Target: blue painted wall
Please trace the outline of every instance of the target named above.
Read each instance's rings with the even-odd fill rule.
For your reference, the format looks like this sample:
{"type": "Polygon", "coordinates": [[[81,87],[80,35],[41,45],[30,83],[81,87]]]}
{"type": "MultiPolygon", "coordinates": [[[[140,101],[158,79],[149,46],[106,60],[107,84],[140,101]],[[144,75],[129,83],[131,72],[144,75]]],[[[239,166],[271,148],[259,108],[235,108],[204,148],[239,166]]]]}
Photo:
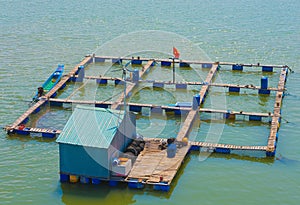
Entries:
{"type": "Polygon", "coordinates": [[[109,167],[110,165],[108,158],[107,149],[99,148],[88,147],[78,146],[80,145],[65,144],[59,143],[60,161],[60,172],[62,173],[92,177],[96,177],[105,179],[109,179],[110,175],[109,167]]]}

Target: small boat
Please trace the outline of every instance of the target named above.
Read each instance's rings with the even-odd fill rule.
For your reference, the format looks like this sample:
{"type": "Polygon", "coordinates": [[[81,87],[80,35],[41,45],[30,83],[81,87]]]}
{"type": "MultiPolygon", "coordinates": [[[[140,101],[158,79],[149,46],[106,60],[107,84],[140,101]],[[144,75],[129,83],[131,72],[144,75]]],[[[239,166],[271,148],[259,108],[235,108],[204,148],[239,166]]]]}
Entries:
{"type": "Polygon", "coordinates": [[[44,95],[50,91],[60,80],[62,76],[64,69],[64,65],[58,65],[58,67],[56,69],[47,80],[43,83],[42,87],[39,87],[37,93],[36,91],[36,95],[33,97],[33,101],[38,101],[40,97],[44,95]]]}

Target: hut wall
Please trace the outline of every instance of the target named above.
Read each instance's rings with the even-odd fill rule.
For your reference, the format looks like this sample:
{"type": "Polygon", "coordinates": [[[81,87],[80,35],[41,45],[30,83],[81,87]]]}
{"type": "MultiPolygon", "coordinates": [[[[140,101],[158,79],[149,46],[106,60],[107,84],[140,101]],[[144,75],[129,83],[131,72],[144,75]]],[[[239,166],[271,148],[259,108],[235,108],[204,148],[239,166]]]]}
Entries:
{"type": "Polygon", "coordinates": [[[90,177],[94,177],[106,179],[109,179],[110,175],[109,167],[108,154],[107,149],[90,147],[86,147],[75,145],[69,144],[59,143],[60,161],[60,169],[61,173],[65,173],[69,174],[85,176],[90,177]]]}
{"type": "Polygon", "coordinates": [[[118,131],[117,131],[111,144],[111,146],[117,150],[122,151],[126,150],[125,149],[128,145],[136,136],[136,122],[135,115],[129,112],[128,112],[124,118],[125,118],[120,125],[118,131]]]}

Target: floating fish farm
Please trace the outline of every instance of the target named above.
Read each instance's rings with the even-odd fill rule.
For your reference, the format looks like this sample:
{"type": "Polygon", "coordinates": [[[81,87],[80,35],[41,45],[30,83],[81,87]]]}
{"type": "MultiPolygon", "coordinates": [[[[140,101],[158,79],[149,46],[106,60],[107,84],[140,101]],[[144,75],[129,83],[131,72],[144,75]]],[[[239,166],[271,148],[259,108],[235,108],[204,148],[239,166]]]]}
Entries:
{"type": "MultiPolygon", "coordinates": [[[[156,59],[136,57],[125,57],[97,56],[93,54],[86,57],[68,73],[61,76],[58,82],[53,83],[53,87],[42,95],[13,123],[4,127],[8,134],[29,135],[37,133],[46,138],[55,138],[59,145],[60,179],[62,183],[85,183],[100,184],[103,180],[114,186],[118,183],[127,183],[129,188],[143,188],[147,186],[153,187],[154,190],[169,191],[171,185],[187,154],[192,150],[208,150],[219,153],[230,154],[233,150],[264,151],[267,158],[275,156],[281,119],[281,109],[285,91],[285,85],[290,68],[285,65],[276,65],[248,64],[221,62],[206,62],[175,59],[156,59]],[[264,118],[268,118],[270,123],[270,129],[266,144],[261,146],[253,145],[244,145],[213,143],[202,141],[194,141],[188,138],[195,123],[202,113],[218,113],[226,120],[234,120],[240,115],[250,121],[260,121],[264,118]],[[271,91],[275,93],[275,102],[272,111],[267,113],[235,110],[204,108],[205,99],[209,96],[211,87],[220,87],[228,89],[226,92],[239,94],[243,89],[257,90],[257,95],[270,95],[271,91]],[[163,88],[167,86],[173,86],[177,90],[187,89],[189,85],[197,85],[202,87],[197,94],[193,95],[188,103],[183,102],[172,105],[146,104],[129,102],[139,84],[146,83],[151,84],[153,88],[163,88]],[[141,137],[136,130],[136,124],[135,113],[141,113],[145,108],[152,113],[164,115],[180,115],[185,117],[177,135],[173,139],[153,138],[149,132],[149,136],[141,137]],[[80,100],[72,99],[71,95],[65,98],[57,97],[59,93],[63,93],[66,86],[75,82],[84,87],[86,81],[95,81],[97,85],[105,86],[111,81],[117,86],[123,85],[124,91],[114,101],[80,100]],[[77,105],[67,122],[63,130],[38,127],[27,126],[28,121],[39,113],[45,105],[54,106],[61,106],[73,103],[77,105]],[[146,78],[148,74],[158,66],[169,67],[174,72],[174,67],[184,68],[196,65],[208,71],[204,81],[185,82],[177,82],[174,75],[172,81],[164,81],[146,78]],[[232,72],[243,72],[243,69],[248,68],[267,74],[260,76],[260,85],[247,84],[243,85],[237,84],[214,83],[214,78],[224,65],[230,67],[232,72]],[[86,71],[91,65],[104,63],[108,62],[114,64],[129,64],[135,67],[127,78],[108,76],[86,76],[86,71]],[[275,71],[279,72],[278,87],[270,87],[266,75],[275,71]]],[[[127,69],[123,67],[123,73],[127,69]]]]}

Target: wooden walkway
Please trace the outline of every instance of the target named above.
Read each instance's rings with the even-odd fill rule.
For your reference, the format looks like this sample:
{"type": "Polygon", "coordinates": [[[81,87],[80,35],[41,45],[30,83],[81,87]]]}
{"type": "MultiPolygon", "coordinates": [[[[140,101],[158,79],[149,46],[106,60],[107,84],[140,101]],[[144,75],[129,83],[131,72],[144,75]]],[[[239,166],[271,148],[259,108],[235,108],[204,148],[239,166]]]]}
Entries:
{"type": "MultiPolygon", "coordinates": [[[[167,139],[161,139],[145,138],[145,148],[137,157],[128,175],[125,179],[129,186],[133,185],[138,188],[142,185],[153,185],[154,189],[168,191],[173,180],[181,166],[186,156],[190,150],[201,150],[228,154],[232,150],[240,150],[265,151],[267,156],[274,156],[278,137],[278,131],[281,117],[280,112],[282,100],[285,89],[285,83],[287,75],[288,66],[278,65],[242,64],[223,62],[209,62],[177,60],[173,61],[181,66],[189,66],[192,64],[202,64],[202,68],[210,69],[204,82],[179,82],[148,80],[141,79],[150,69],[154,62],[168,62],[167,65],[172,65],[173,59],[160,59],[138,58],[138,65],[143,61],[148,61],[139,72],[139,80],[135,79],[135,82],[129,81],[123,92],[115,102],[108,101],[70,100],[71,95],[65,99],[57,99],[51,97],[62,88],[70,81],[80,77],[80,82],[82,82],[82,76],[77,75],[80,66],[86,66],[93,62],[102,62],[109,58],[113,63],[119,60],[127,60],[133,62],[131,57],[125,58],[102,56],[87,56],[66,75],[65,74],[58,84],[52,89],[39,101],[33,105],[11,125],[5,127],[8,133],[15,133],[25,135],[32,133],[40,133],[44,137],[55,138],[62,131],[53,129],[20,126],[28,121],[30,115],[39,112],[42,106],[49,102],[52,105],[61,105],[65,103],[86,104],[93,105],[97,107],[110,107],[112,109],[121,109],[123,104],[127,105],[130,111],[138,112],[142,112],[142,108],[149,107],[151,112],[156,112],[169,114],[173,112],[177,114],[185,113],[185,119],[176,137],[177,151],[175,157],[171,158],[167,158],[167,150],[159,147],[167,139]],[[220,65],[230,65],[234,65],[250,67],[264,67],[281,68],[280,78],[277,88],[268,87],[262,90],[276,91],[276,96],[273,113],[264,113],[224,110],[219,110],[201,107],[208,92],[210,87],[220,87],[229,88],[229,90],[240,90],[231,88],[237,88],[257,90],[261,90],[261,86],[251,85],[243,85],[219,83],[212,83],[213,79],[217,72],[220,65]],[[202,112],[211,113],[220,113],[225,118],[233,119],[232,116],[240,115],[249,116],[249,120],[261,120],[261,117],[265,117],[272,118],[272,122],[267,146],[236,145],[204,142],[194,142],[190,141],[185,145],[182,143],[184,137],[188,138],[190,131],[202,112]],[[131,95],[134,90],[139,83],[153,83],[153,86],[166,84],[171,85],[176,85],[176,88],[181,88],[180,84],[184,88],[188,85],[202,85],[199,92],[200,98],[198,104],[192,102],[190,106],[180,107],[169,105],[160,105],[136,103],[130,103],[126,102],[126,98],[131,95]]],[[[123,79],[103,76],[85,76],[84,79],[96,79],[98,83],[102,79],[105,84],[107,80],[118,81],[123,81],[123,79]]],[[[272,69],[261,68],[264,71],[272,69]]],[[[124,181],[124,178],[120,178],[119,181],[124,181]]],[[[80,86],[85,86],[87,81],[80,86]]],[[[110,179],[115,181],[115,178],[110,179]]]]}
{"type": "MultiPolygon", "coordinates": [[[[267,146],[257,146],[239,145],[227,144],[215,143],[201,142],[189,141],[188,145],[190,146],[194,146],[200,148],[208,148],[213,150],[217,148],[223,149],[238,150],[244,150],[261,151],[265,151],[267,150],[267,146]]],[[[167,142],[167,139],[161,138],[145,138],[145,141],[154,141],[162,143],[163,142],[167,142]]]]}
{"type": "MultiPolygon", "coordinates": [[[[191,61],[175,60],[175,63],[200,64],[208,64],[209,72],[207,77],[204,82],[178,82],[174,83],[170,81],[141,80],[142,76],[146,73],[154,62],[174,62],[170,59],[158,59],[140,58],[141,61],[147,61],[147,63],[139,74],[140,79],[139,83],[149,83],[170,84],[201,85],[200,96],[200,105],[202,104],[210,86],[241,88],[249,89],[260,90],[261,86],[251,85],[241,85],[212,83],[212,79],[217,71],[219,65],[235,65],[253,67],[260,67],[264,66],[276,68],[281,68],[281,72],[278,87],[274,88],[268,87],[267,90],[276,91],[276,96],[273,113],[262,113],[238,111],[224,110],[218,110],[206,108],[199,108],[194,110],[190,107],[176,107],[165,105],[159,105],[135,103],[126,103],[130,108],[143,107],[151,108],[151,110],[165,110],[166,112],[173,111],[179,113],[181,113],[176,111],[183,111],[187,113],[187,116],[183,125],[177,136],[178,141],[182,140],[183,137],[187,137],[189,133],[195,118],[200,112],[216,113],[220,113],[234,115],[241,115],[263,117],[272,117],[272,123],[269,138],[268,137],[267,151],[272,152],[276,149],[276,142],[280,121],[280,111],[283,94],[285,90],[285,81],[287,76],[288,66],[284,65],[273,65],[251,64],[242,64],[223,62],[211,62],[191,61]]],[[[94,60],[92,56],[87,56],[66,75],[64,75],[60,82],[51,90],[45,95],[43,99],[36,103],[32,106],[12,124],[5,127],[8,132],[18,130],[18,126],[28,119],[30,115],[38,112],[41,106],[48,102],[66,103],[70,103],[111,106],[112,109],[118,109],[124,103],[125,97],[122,93],[116,102],[102,101],[85,101],[65,99],[56,99],[50,97],[54,94],[73,78],[75,77],[79,66],[83,66],[85,67],[94,60]]],[[[122,78],[117,78],[101,76],[85,76],[86,79],[92,79],[117,80],[122,81],[122,78]]],[[[53,131],[42,128],[31,128],[28,132],[41,133],[53,133],[53,131]]],[[[96,58],[111,59],[118,59],[131,61],[133,59],[128,57],[123,58],[104,56],[96,56],[96,58]]],[[[130,94],[137,84],[137,83],[130,83],[126,88],[126,97],[130,94]]],[[[248,146],[238,146],[231,149],[246,149],[248,146]]],[[[257,147],[258,150],[264,150],[265,146],[257,147]]],[[[213,147],[222,148],[218,145],[209,145],[213,147]]],[[[202,142],[201,146],[208,146],[202,142]]],[[[234,145],[228,145],[229,147],[233,147],[234,145]]]]}
{"type": "MultiPolygon", "coordinates": [[[[218,113],[225,114],[238,115],[251,116],[268,117],[272,117],[274,113],[268,112],[270,113],[247,112],[242,111],[222,110],[207,108],[199,108],[198,110],[199,112],[212,113],[218,113]]],[[[132,103],[130,102],[125,104],[130,107],[132,106],[143,107],[151,108],[154,109],[154,108],[163,110],[174,111],[176,110],[180,111],[189,111],[192,109],[189,107],[181,107],[162,105],[150,104],[136,103],[132,103]]],[[[96,105],[110,105],[114,104],[114,102],[108,101],[96,101],[82,100],[62,99],[54,98],[50,98],[49,100],[50,102],[67,103],[81,104],[96,105]]]]}
{"type": "MultiPolygon", "coordinates": [[[[124,97],[124,93],[121,94],[119,98],[118,98],[114,104],[112,104],[111,109],[119,109],[120,105],[125,99],[126,102],[126,96],[128,96],[131,91],[135,88],[137,84],[136,83],[133,83],[129,84],[126,88],[125,95],[124,97]]],[[[139,78],[141,79],[144,74],[149,70],[152,65],[153,61],[150,60],[143,68],[139,73],[139,78]]]]}
{"type": "Polygon", "coordinates": [[[279,80],[278,87],[278,91],[277,91],[275,100],[274,109],[271,126],[270,132],[268,140],[268,146],[267,144],[268,150],[268,152],[273,152],[276,150],[277,136],[278,130],[280,125],[280,121],[281,115],[280,116],[281,105],[284,93],[283,92],[287,75],[287,68],[282,68],[279,80]]]}
{"type": "Polygon", "coordinates": [[[25,119],[29,117],[29,115],[33,113],[48,101],[45,100],[47,99],[43,99],[39,101],[32,106],[16,120],[12,125],[6,126],[6,128],[4,128],[8,131],[12,131],[18,127],[24,120],[25,122],[25,119]]]}
{"type": "MultiPolygon", "coordinates": [[[[260,86],[252,85],[254,84],[242,85],[235,84],[217,83],[198,82],[178,82],[166,81],[148,80],[139,80],[139,83],[151,83],[155,84],[155,83],[159,84],[176,85],[206,85],[215,87],[236,88],[249,89],[256,90],[260,90],[261,88],[260,86]]],[[[101,79],[106,80],[117,81],[115,80],[122,81],[124,79],[111,77],[101,76],[87,76],[84,78],[89,79],[96,79],[101,80],[101,79]]],[[[282,91],[277,88],[268,87],[268,88],[262,90],[278,91],[282,91]]],[[[132,82],[130,81],[125,81],[130,83],[132,82]]]]}
{"type": "MultiPolygon", "coordinates": [[[[281,68],[285,68],[288,66],[286,65],[280,65],[262,64],[259,63],[255,64],[248,64],[232,62],[217,62],[205,61],[187,60],[179,60],[175,59],[175,63],[179,63],[196,64],[214,64],[216,63],[220,65],[231,65],[229,66],[235,65],[239,65],[247,67],[261,67],[265,66],[266,67],[281,68]]],[[[132,57],[123,57],[105,56],[95,56],[96,59],[111,60],[128,60],[128,61],[132,60],[132,57]]],[[[171,59],[160,59],[146,58],[142,58],[142,57],[138,59],[142,61],[147,61],[164,62],[168,62],[172,63],[174,61],[171,59]]]]}
{"type": "Polygon", "coordinates": [[[141,183],[150,184],[154,184],[161,183],[161,185],[170,185],[177,172],[181,165],[186,155],[190,148],[190,145],[186,146],[178,147],[176,154],[174,158],[168,158],[167,155],[166,149],[162,150],[157,147],[161,144],[161,140],[146,140],[145,148],[137,158],[128,176],[128,177],[124,180],[128,182],[133,180],[141,183]]]}
{"type": "MultiPolygon", "coordinates": [[[[188,137],[190,130],[193,124],[194,120],[198,113],[197,110],[190,110],[185,120],[183,125],[176,138],[179,142],[180,141],[185,137],[188,137]]],[[[217,71],[218,65],[219,64],[214,64],[211,69],[207,77],[206,78],[205,82],[211,83],[212,80],[217,71]]],[[[207,92],[208,92],[209,87],[208,85],[204,85],[201,87],[200,94],[200,106],[203,102],[207,92]]]]}
{"type": "Polygon", "coordinates": [[[22,115],[11,125],[6,126],[5,128],[7,132],[11,132],[13,131],[33,113],[37,111],[43,105],[47,102],[50,97],[54,94],[73,76],[74,76],[77,71],[79,66],[84,66],[90,62],[92,57],[88,56],[86,58],[73,68],[73,69],[68,75],[64,75],[58,84],[51,89],[43,98],[36,103],[34,104],[22,115]]]}

